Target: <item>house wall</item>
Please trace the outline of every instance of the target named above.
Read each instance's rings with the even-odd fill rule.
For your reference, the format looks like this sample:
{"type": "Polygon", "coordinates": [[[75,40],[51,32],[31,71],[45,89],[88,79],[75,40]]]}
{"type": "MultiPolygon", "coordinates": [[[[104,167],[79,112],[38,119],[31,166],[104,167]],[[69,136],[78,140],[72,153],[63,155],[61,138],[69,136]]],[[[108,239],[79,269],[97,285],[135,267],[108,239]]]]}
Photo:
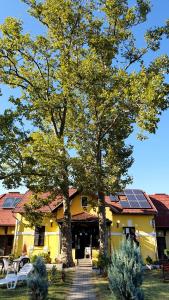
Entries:
{"type": "Polygon", "coordinates": [[[169,230],[166,230],[166,234],[165,238],[166,242],[166,248],[169,249],[169,230]]]}
{"type": "Polygon", "coordinates": [[[121,215],[117,215],[113,214],[112,216],[111,233],[111,241],[112,251],[118,248],[123,237],[125,236],[123,232],[123,227],[135,227],[136,236],[139,243],[143,259],[145,262],[146,257],[149,256],[154,260],[157,260],[157,248],[156,235],[155,230],[152,224],[153,224],[153,216],[149,215],[133,215],[129,214],[121,215]]]}
{"type": "MultiPolygon", "coordinates": [[[[112,214],[112,211],[107,206],[106,211],[106,216],[112,223],[110,229],[108,242],[110,251],[112,252],[119,247],[120,243],[124,236],[123,227],[135,227],[137,237],[140,245],[141,251],[144,261],[148,255],[154,260],[158,259],[157,258],[157,248],[155,231],[152,225],[153,215],[134,215],[128,214],[124,215],[120,214],[112,214]],[[117,226],[117,221],[120,221],[118,228],[117,226]]],[[[17,217],[19,220],[15,233],[15,240],[14,251],[17,255],[21,254],[24,242],[27,246],[29,256],[43,252],[49,252],[53,262],[54,262],[56,257],[60,257],[60,231],[56,220],[63,217],[63,212],[62,208],[59,208],[53,219],[53,225],[51,228],[50,218],[44,219],[43,225],[45,225],[45,241],[43,247],[34,247],[34,228],[24,227],[25,220],[19,213],[17,217]]],[[[71,214],[73,215],[78,214],[84,211],[81,202],[81,198],[79,194],[71,201],[71,214]]],[[[91,205],[84,210],[92,214],[97,214],[97,209],[91,205]]],[[[98,254],[98,250],[92,250],[92,256],[94,260],[98,254]]],[[[91,204],[94,203],[91,196],[90,198],[91,204]]],[[[75,252],[73,248],[73,257],[75,257],[75,252]]]]}
{"type": "Polygon", "coordinates": [[[28,256],[29,255],[30,256],[37,255],[41,253],[46,253],[50,252],[50,256],[52,260],[52,262],[55,262],[55,257],[56,259],[59,255],[60,251],[60,232],[58,224],[52,218],[53,222],[51,227],[50,218],[45,218],[42,225],[45,226],[45,233],[44,246],[34,246],[34,237],[35,235],[34,228],[29,228],[31,227],[24,226],[24,224],[28,225],[28,224],[22,216],[18,214],[17,218],[18,218],[19,222],[18,222],[15,235],[14,250],[15,255],[20,256],[22,252],[22,248],[25,243],[27,247],[28,256]]]}

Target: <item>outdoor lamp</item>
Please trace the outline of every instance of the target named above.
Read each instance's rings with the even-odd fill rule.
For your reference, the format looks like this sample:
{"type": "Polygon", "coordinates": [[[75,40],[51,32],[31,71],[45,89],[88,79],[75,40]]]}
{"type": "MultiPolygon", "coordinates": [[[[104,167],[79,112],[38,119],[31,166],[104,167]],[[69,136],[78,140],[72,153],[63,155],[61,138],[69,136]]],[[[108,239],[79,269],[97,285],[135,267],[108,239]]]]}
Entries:
{"type": "Polygon", "coordinates": [[[119,228],[120,222],[120,220],[117,220],[117,224],[116,222],[117,228],[119,228]]]}

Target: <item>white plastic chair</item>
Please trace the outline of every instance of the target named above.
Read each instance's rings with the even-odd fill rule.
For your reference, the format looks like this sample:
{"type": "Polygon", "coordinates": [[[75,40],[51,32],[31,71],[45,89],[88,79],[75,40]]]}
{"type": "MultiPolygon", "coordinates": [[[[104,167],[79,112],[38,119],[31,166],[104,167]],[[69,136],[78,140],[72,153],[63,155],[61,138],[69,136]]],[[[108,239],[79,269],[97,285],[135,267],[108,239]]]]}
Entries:
{"type": "Polygon", "coordinates": [[[5,285],[7,286],[7,289],[15,289],[16,286],[18,281],[23,281],[27,280],[29,273],[33,270],[33,266],[30,262],[29,264],[25,264],[21,270],[16,274],[7,274],[5,278],[0,280],[0,286],[5,285]]]}
{"type": "Polygon", "coordinates": [[[5,258],[3,258],[3,268],[2,269],[3,273],[7,273],[8,271],[9,266],[10,262],[9,259],[5,258]]]}

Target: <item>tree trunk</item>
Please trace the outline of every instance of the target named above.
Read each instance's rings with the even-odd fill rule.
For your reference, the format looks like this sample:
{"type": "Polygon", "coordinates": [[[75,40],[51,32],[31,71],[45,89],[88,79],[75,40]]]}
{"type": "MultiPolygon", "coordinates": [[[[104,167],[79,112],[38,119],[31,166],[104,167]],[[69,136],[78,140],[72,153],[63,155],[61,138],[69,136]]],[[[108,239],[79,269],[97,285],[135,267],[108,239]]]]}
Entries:
{"type": "Polygon", "coordinates": [[[107,256],[107,234],[106,217],[105,204],[104,193],[102,192],[98,192],[98,207],[99,225],[99,231],[100,249],[100,254],[105,256],[106,254],[107,256]]]}
{"type": "Polygon", "coordinates": [[[70,205],[69,194],[67,191],[63,197],[63,222],[61,226],[62,237],[62,241],[61,254],[64,268],[65,267],[72,267],[74,264],[72,256],[72,237],[71,226],[71,222],[70,205]]]}
{"type": "Polygon", "coordinates": [[[99,232],[100,250],[100,254],[103,255],[107,255],[107,236],[106,219],[105,202],[104,191],[102,181],[102,152],[100,147],[100,143],[98,143],[97,156],[96,161],[97,159],[97,166],[99,171],[97,176],[97,180],[98,198],[98,209],[99,227],[99,232]]]}

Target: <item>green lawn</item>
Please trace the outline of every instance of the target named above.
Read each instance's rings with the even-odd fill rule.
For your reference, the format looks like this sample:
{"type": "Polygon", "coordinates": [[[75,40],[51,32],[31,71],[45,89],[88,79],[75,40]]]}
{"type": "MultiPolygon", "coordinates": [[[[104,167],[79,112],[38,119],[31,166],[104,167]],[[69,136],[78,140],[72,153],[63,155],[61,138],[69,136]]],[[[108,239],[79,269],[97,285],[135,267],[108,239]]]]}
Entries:
{"type": "MultiPolygon", "coordinates": [[[[154,270],[152,271],[146,271],[145,273],[143,287],[145,298],[145,300],[169,300],[169,282],[163,282],[162,274],[162,270],[154,270]]],[[[98,296],[98,300],[115,300],[115,297],[112,296],[109,289],[107,280],[100,277],[99,279],[96,279],[97,292],[98,296]]]]}
{"type": "MultiPolygon", "coordinates": [[[[53,285],[49,287],[49,294],[48,299],[51,300],[62,300],[66,299],[66,295],[68,294],[69,288],[71,284],[72,280],[72,274],[71,270],[66,272],[65,283],[62,282],[60,274],[58,275],[58,279],[56,285],[53,285]]],[[[15,290],[8,290],[5,288],[0,288],[0,300],[12,300],[10,299],[17,300],[27,300],[29,299],[28,295],[28,291],[26,286],[17,286],[15,290]]]]}

